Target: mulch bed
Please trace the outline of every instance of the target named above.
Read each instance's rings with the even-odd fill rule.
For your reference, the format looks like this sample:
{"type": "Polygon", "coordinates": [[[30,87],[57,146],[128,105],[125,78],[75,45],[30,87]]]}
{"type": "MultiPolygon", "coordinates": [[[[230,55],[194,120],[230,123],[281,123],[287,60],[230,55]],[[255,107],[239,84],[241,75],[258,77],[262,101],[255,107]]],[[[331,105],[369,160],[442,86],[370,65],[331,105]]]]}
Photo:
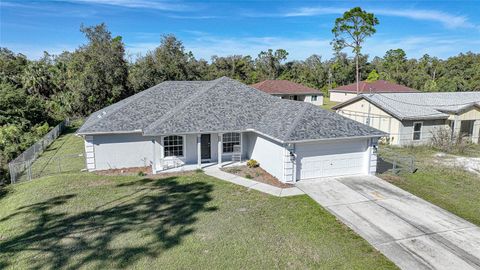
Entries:
{"type": "Polygon", "coordinates": [[[259,167],[254,168],[250,168],[244,165],[245,166],[226,167],[222,169],[223,171],[243,177],[249,179],[281,188],[286,188],[293,187],[293,185],[284,183],[280,181],[276,178],[261,168],[259,167]]]}

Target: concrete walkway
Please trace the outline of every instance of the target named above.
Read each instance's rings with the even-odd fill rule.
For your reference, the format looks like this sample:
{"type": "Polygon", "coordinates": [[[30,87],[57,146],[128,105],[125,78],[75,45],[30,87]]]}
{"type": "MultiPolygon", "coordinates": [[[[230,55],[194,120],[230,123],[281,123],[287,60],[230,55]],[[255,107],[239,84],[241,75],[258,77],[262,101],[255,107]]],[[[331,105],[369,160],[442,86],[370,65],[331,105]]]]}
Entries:
{"type": "Polygon", "coordinates": [[[248,179],[232,174],[223,171],[218,168],[218,166],[212,166],[204,169],[205,174],[224,180],[231,183],[239,185],[265,193],[275,196],[282,197],[292,196],[304,194],[305,193],[296,187],[286,188],[281,188],[273,186],[268,184],[262,183],[248,179]]]}
{"type": "Polygon", "coordinates": [[[373,245],[402,269],[480,269],[480,228],[469,222],[374,176],[357,176],[353,177],[318,179],[298,182],[297,186],[321,205],[336,216],[344,223],[373,245]]]}

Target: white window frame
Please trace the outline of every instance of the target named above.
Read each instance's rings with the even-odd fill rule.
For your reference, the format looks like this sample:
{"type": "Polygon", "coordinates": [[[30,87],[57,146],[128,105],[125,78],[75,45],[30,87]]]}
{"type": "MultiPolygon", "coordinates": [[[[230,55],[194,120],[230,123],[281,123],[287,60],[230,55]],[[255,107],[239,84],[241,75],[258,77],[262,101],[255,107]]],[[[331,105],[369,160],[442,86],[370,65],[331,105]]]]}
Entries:
{"type": "Polygon", "coordinates": [[[422,138],[422,132],[423,126],[423,122],[414,122],[412,128],[412,140],[415,141],[420,141],[422,138]],[[420,130],[418,131],[419,133],[419,138],[417,139],[415,139],[415,135],[416,131],[415,130],[415,126],[416,124],[420,124],[420,130]]]}
{"type": "Polygon", "coordinates": [[[233,153],[233,149],[232,152],[226,152],[224,151],[224,147],[225,143],[230,143],[225,141],[225,135],[228,134],[239,134],[239,145],[242,150],[242,137],[243,137],[241,132],[227,132],[222,134],[222,154],[228,155],[232,155],[233,153]]]}
{"type": "Polygon", "coordinates": [[[186,136],[184,135],[170,135],[166,136],[163,136],[162,139],[162,154],[163,158],[168,159],[178,158],[182,159],[185,157],[186,153],[186,136]],[[165,138],[169,137],[172,136],[177,136],[182,138],[182,155],[180,156],[166,156],[165,145],[165,138]]]}

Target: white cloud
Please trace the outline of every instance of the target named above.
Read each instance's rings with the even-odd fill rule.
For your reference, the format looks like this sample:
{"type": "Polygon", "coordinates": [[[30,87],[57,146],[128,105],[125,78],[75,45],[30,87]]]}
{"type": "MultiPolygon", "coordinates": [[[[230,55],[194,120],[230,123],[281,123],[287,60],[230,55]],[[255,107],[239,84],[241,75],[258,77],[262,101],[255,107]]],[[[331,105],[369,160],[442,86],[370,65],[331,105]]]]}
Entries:
{"type": "Polygon", "coordinates": [[[408,18],[418,20],[424,20],[438,22],[442,24],[448,28],[477,28],[479,27],[470,22],[466,16],[453,15],[445,12],[433,10],[404,10],[382,9],[374,9],[371,11],[376,14],[388,16],[392,16],[408,18]]]}
{"type": "Polygon", "coordinates": [[[169,11],[182,11],[188,9],[187,5],[163,1],[141,0],[66,0],[69,2],[96,4],[115,6],[131,8],[144,8],[160,10],[169,11]]]}
{"type": "MultiPolygon", "coordinates": [[[[480,26],[474,24],[469,21],[468,17],[460,15],[454,15],[446,12],[435,10],[409,9],[387,9],[374,8],[366,10],[377,15],[400,17],[410,19],[437,22],[448,28],[475,28],[480,29],[480,26]]],[[[348,10],[347,8],[327,7],[303,7],[290,11],[290,12],[278,14],[278,17],[296,17],[315,16],[335,14],[341,14],[348,10]]],[[[261,16],[261,13],[256,15],[261,16]]]]}

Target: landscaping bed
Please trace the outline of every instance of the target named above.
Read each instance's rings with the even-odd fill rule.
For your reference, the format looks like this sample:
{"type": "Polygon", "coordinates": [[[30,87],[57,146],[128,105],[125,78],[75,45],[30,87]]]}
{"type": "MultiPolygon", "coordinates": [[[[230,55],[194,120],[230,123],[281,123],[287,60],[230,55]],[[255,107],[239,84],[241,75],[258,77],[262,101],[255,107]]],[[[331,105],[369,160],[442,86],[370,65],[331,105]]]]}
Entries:
{"type": "Polygon", "coordinates": [[[239,176],[259,182],[268,184],[277,187],[282,188],[286,188],[293,187],[294,185],[283,183],[260,167],[254,167],[252,168],[244,165],[242,166],[225,167],[221,169],[228,173],[234,174],[239,176]]]}

